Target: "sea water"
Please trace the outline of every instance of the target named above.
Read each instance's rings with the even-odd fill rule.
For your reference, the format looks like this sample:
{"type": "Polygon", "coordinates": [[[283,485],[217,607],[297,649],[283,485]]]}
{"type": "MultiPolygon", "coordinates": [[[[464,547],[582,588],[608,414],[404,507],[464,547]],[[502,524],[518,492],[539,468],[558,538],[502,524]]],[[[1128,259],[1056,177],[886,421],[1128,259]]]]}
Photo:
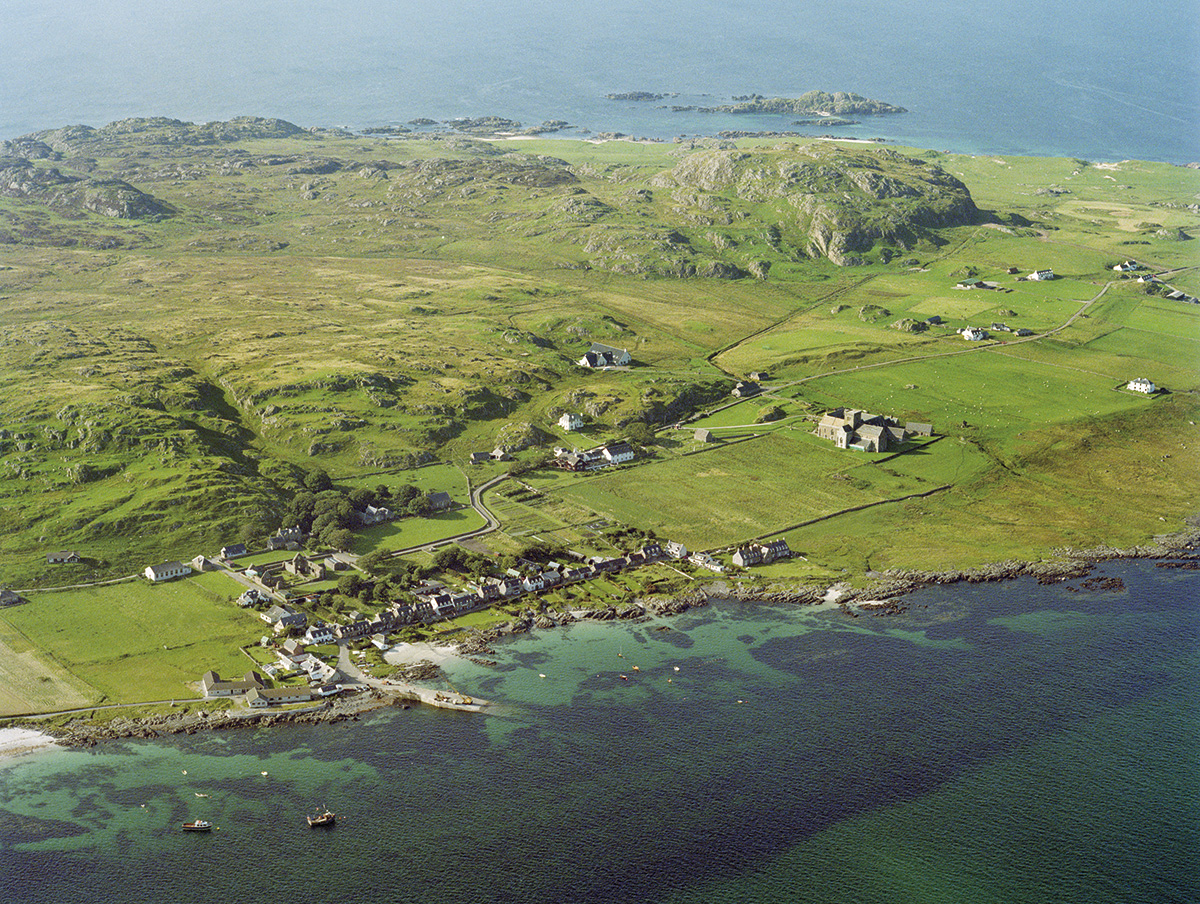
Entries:
{"type": "Polygon", "coordinates": [[[664,139],[731,129],[834,133],[847,137],[883,137],[900,144],[961,152],[1072,156],[1103,161],[1137,158],[1183,163],[1200,159],[1200,21],[1195,0],[1062,0],[1053,4],[1021,0],[1001,4],[964,0],[843,0],[837,4],[795,0],[661,0],[652,4],[636,0],[393,0],[383,3],[359,0],[175,0],[169,4],[143,0],[0,0],[0,139],[77,122],[96,126],[129,116],[165,116],[200,122],[249,114],[284,118],[305,126],[373,126],[402,124],[418,116],[440,120],[498,114],[531,125],[562,119],[576,127],[561,136],[604,131],[664,139]],[[909,108],[908,115],[863,118],[857,127],[793,127],[794,117],[719,116],[671,112],[660,107],[727,103],[733,95],[794,96],[813,89],[853,92],[909,108]],[[633,91],[681,95],[650,103],[607,101],[605,94],[633,91]]]}
{"type": "Polygon", "coordinates": [[[1195,901],[1200,877],[1198,670],[1200,654],[1196,575],[1141,562],[1106,564],[1099,573],[1124,580],[1123,591],[1088,591],[1075,581],[1044,587],[1032,581],[935,588],[910,595],[903,615],[849,617],[834,607],[717,603],[672,619],[572,626],[499,643],[493,668],[465,662],[448,667],[456,687],[499,704],[500,714],[488,716],[423,709],[378,711],[352,723],[225,732],[40,753],[0,763],[0,901],[252,902],[297,899],[385,902],[888,902],[1195,901]],[[340,814],[333,831],[312,831],[303,816],[325,805],[340,814]],[[198,817],[217,823],[212,835],[185,835],[178,824],[198,817]]]}

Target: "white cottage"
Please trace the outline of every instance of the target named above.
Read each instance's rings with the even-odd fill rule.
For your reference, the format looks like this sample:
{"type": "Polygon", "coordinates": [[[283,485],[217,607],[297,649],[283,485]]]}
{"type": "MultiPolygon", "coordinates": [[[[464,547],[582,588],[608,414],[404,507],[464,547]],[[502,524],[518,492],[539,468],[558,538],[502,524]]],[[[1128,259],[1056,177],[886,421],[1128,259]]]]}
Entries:
{"type": "Polygon", "coordinates": [[[1132,380],[1127,384],[1127,389],[1131,391],[1147,394],[1147,395],[1155,393],[1157,389],[1156,385],[1148,379],[1139,377],[1132,380]]]}
{"type": "Polygon", "coordinates": [[[167,562],[156,565],[147,566],[144,572],[145,577],[152,582],[159,582],[191,574],[193,568],[178,561],[167,562]]]}

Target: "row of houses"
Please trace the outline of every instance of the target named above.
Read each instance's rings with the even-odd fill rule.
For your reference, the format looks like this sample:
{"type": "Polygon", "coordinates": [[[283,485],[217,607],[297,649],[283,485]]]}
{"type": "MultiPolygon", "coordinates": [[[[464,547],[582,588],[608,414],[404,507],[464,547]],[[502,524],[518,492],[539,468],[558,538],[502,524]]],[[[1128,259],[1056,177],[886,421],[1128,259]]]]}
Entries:
{"type": "Polygon", "coordinates": [[[276,633],[288,633],[306,628],[307,622],[307,615],[288,604],[274,606],[260,614],[260,618],[265,622],[271,625],[276,633]]]}
{"type": "Polygon", "coordinates": [[[637,455],[629,442],[621,441],[582,451],[575,449],[569,450],[559,447],[554,448],[555,465],[561,469],[572,471],[589,471],[625,463],[634,459],[637,455]]]}
{"type": "Polygon", "coordinates": [[[745,568],[763,564],[769,564],[775,561],[792,557],[792,553],[785,539],[778,539],[765,544],[753,544],[741,547],[734,551],[732,558],[733,563],[739,567],[745,568]]]}
{"type": "Polygon", "coordinates": [[[358,619],[343,625],[316,624],[308,629],[304,639],[310,643],[329,643],[338,640],[385,635],[399,626],[453,617],[493,603],[552,588],[578,582],[671,558],[682,559],[688,555],[683,544],[650,542],[635,552],[616,557],[592,556],[573,566],[553,562],[541,567],[529,562],[526,573],[511,568],[504,574],[454,591],[436,580],[413,589],[414,602],[397,602],[371,619],[358,619]]]}
{"type": "MultiPolygon", "coordinates": [[[[989,338],[988,330],[981,327],[968,326],[956,330],[966,341],[981,341],[989,338]]],[[[1027,328],[1013,328],[1002,322],[992,322],[990,329],[994,332],[1002,332],[1009,333],[1019,336],[1029,336],[1034,335],[1034,331],[1027,328]]]]}
{"type": "Polygon", "coordinates": [[[335,680],[340,674],[337,669],[307,651],[303,642],[294,638],[288,638],[276,649],[277,663],[275,667],[265,666],[263,670],[273,671],[276,676],[299,673],[305,675],[311,685],[325,685],[335,680]]]}
{"type": "Polygon", "coordinates": [[[264,679],[257,671],[250,671],[241,679],[223,680],[216,671],[210,670],[203,675],[200,684],[203,695],[208,698],[220,698],[245,697],[248,704],[256,708],[302,702],[309,702],[338,692],[340,688],[333,686],[314,688],[303,686],[268,688],[264,679]]]}

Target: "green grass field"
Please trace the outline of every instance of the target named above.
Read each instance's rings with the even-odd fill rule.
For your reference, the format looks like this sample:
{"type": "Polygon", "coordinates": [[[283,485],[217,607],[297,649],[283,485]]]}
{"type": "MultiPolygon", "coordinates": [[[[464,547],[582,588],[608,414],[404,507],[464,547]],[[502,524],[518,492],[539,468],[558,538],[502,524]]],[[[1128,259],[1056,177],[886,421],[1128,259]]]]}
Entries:
{"type": "Polygon", "coordinates": [[[362,529],[357,532],[355,549],[364,554],[380,549],[395,550],[430,543],[483,527],[485,523],[482,517],[471,508],[460,508],[455,510],[425,517],[410,517],[362,529]]]}
{"type": "MultiPolygon", "coordinates": [[[[104,588],[29,594],[29,603],[0,611],[0,640],[15,635],[25,638],[55,667],[70,676],[69,684],[88,699],[77,705],[107,702],[133,702],[196,697],[194,685],[208,668],[229,674],[242,674],[250,665],[237,648],[257,641],[265,627],[255,614],[218,599],[224,588],[213,579],[218,579],[231,588],[230,596],[237,596],[236,585],[221,575],[211,574],[154,585],[139,580],[104,588]]],[[[8,712],[20,712],[21,701],[37,706],[38,698],[18,690],[8,712]]],[[[41,682],[36,669],[27,671],[16,683],[17,688],[41,682]]]]}
{"type": "MultiPolygon", "coordinates": [[[[917,149],[878,149],[822,143],[741,143],[743,154],[660,145],[543,140],[516,143],[348,138],[249,139],[228,146],[252,163],[231,174],[204,149],[146,144],[149,133],[68,149],[59,167],[86,158],[99,174],[128,180],[179,212],[159,222],[112,219],[27,198],[0,197],[6,242],[0,291],[0,587],[53,587],[136,573],[152,562],[210,554],[238,537],[270,533],[314,467],[328,472],[339,489],[413,484],[467,502],[469,489],[509,470],[532,468],[555,444],[590,445],[700,415],[686,430],[659,430],[647,462],[594,476],[535,469],[487,494],[503,526],[472,547],[512,554],[536,538],[601,552],[604,528],[646,528],[699,549],[721,547],[870,503],[880,504],[789,530],[788,541],[809,559],[762,571],[764,580],[827,578],[878,567],[935,566],[1050,555],[1057,546],[1139,542],[1182,525],[1200,495],[1200,307],[1160,298],[1110,268],[1131,257],[1182,290],[1197,293],[1200,172],[1161,164],[955,155],[917,149]],[[903,243],[880,236],[856,251],[861,264],[841,267],[814,249],[807,202],[828,203],[820,185],[772,183],[780,166],[865,167],[903,181],[914,171],[904,154],[963,179],[982,215],[934,231],[914,226],[903,243]],[[940,438],[894,458],[839,452],[810,436],[815,417],[839,405],[932,424],[940,438]],[[633,367],[596,373],[575,363],[594,340],[630,350],[633,367]],[[954,330],[995,323],[1055,334],[1026,343],[994,330],[995,343],[971,347],[954,330]],[[768,370],[769,394],[719,411],[735,381],[768,370]],[[297,174],[277,160],[336,159],[328,174],[297,174]],[[467,465],[469,453],[510,445],[517,461],[467,465]],[[1132,377],[1149,377],[1167,391],[1145,399],[1120,388],[1132,377]],[[567,437],[554,423],[565,410],[585,414],[587,431],[567,437]],[[47,551],[75,549],[81,565],[48,566],[47,551]],[[771,403],[785,410],[784,421],[746,428],[771,403]],[[1047,266],[1062,278],[1047,283],[1017,279],[1047,266]],[[701,448],[695,427],[711,428],[724,442],[701,448]],[[955,289],[962,279],[994,281],[998,289],[955,289]],[[935,316],[945,321],[920,332],[901,329],[935,316]],[[919,500],[888,501],[946,485],[950,488],[919,500]]],[[[227,602],[241,587],[218,574],[166,586],[31,595],[31,604],[0,612],[0,709],[181,695],[206,667],[239,670],[237,647],[260,628],[227,602]]],[[[410,518],[355,533],[354,553],[419,546],[483,526],[470,508],[431,518],[410,518]]],[[[870,216],[907,216],[855,193],[870,216]]],[[[289,557],[280,553],[239,560],[241,566],[289,557]]]]}
{"type": "Polygon", "coordinates": [[[589,476],[552,477],[538,483],[548,494],[579,503],[613,521],[653,529],[658,535],[682,542],[694,550],[725,546],[858,505],[931,489],[938,479],[960,471],[964,457],[961,449],[934,443],[879,465],[871,461],[885,457],[840,451],[799,429],[786,435],[774,434],[732,443],[715,445],[695,454],[589,476]],[[909,460],[915,473],[906,473],[909,460]]]}

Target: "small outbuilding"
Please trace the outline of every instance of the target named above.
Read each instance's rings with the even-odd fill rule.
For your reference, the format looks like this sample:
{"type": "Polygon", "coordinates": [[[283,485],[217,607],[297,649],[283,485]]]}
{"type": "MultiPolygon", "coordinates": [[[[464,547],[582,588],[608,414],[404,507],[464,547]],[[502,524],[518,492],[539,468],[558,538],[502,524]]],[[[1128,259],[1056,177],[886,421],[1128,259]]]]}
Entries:
{"type": "Polygon", "coordinates": [[[47,554],[47,560],[48,564],[72,564],[80,562],[80,556],[75,551],[61,551],[47,554]]]}

